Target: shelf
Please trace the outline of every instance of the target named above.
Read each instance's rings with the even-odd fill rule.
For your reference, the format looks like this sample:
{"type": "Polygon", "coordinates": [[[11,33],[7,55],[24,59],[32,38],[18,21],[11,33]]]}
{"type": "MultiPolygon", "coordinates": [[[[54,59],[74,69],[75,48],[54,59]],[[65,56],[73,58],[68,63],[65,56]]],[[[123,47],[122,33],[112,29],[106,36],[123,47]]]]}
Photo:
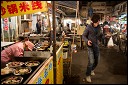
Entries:
{"type": "Polygon", "coordinates": [[[34,20],[26,19],[21,19],[21,21],[32,21],[34,20]]]}

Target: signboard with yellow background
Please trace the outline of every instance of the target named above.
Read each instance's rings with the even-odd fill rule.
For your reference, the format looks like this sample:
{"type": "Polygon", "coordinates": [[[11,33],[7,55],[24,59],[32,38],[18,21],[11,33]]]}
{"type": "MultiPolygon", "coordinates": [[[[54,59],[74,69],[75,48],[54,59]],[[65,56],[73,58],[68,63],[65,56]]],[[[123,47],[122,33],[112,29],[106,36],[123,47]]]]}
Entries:
{"type": "Polygon", "coordinates": [[[30,14],[38,12],[47,12],[48,11],[47,2],[45,1],[1,1],[1,17],[4,18],[15,16],[23,15],[26,14],[30,14]]]}
{"type": "Polygon", "coordinates": [[[56,53],[56,60],[57,60],[56,64],[57,68],[56,71],[57,69],[56,74],[56,84],[63,84],[63,45],[64,45],[63,43],[56,53]]]}
{"type": "Polygon", "coordinates": [[[27,84],[54,84],[54,81],[53,76],[54,78],[53,73],[53,56],[49,58],[39,70],[34,76],[34,78],[33,76],[27,84]]]}

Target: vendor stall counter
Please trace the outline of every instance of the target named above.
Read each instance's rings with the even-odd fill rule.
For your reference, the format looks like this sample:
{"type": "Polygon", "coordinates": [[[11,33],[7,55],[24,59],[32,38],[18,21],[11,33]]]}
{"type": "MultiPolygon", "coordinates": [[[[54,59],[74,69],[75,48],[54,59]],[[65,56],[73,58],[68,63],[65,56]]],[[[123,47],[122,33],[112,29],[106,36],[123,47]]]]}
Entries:
{"type": "MultiPolygon", "coordinates": [[[[17,75],[23,78],[22,82],[19,84],[53,84],[53,58],[51,55],[49,58],[41,57],[43,58],[39,57],[15,57],[15,61],[22,62],[26,63],[24,62],[34,61],[38,61],[40,64],[37,66],[29,67],[32,69],[31,73],[23,75],[17,75]]],[[[11,73],[6,75],[0,75],[2,76],[1,79],[2,77],[1,84],[3,80],[8,77],[16,75],[12,73],[11,73]]],[[[28,67],[24,65],[22,66],[20,67],[28,67]]]]}
{"type": "MultiPolygon", "coordinates": [[[[23,63],[30,61],[38,61],[41,63],[37,66],[31,67],[32,70],[31,73],[23,75],[18,75],[24,78],[23,79],[21,83],[19,84],[54,84],[54,80],[53,67],[53,56],[49,55],[48,52],[44,52],[42,57],[34,57],[30,56],[29,58],[29,56],[25,57],[27,56],[21,57],[14,57],[14,61],[12,62],[16,61],[21,62],[25,62],[23,63]]],[[[62,43],[56,53],[56,67],[57,65],[56,70],[57,68],[56,75],[56,84],[63,84],[63,43],[62,43]]],[[[15,76],[13,75],[15,74],[11,73],[6,75],[1,75],[2,77],[1,81],[6,78],[10,76],[15,76]]],[[[26,67],[25,64],[22,66],[20,67],[26,67]]]]}

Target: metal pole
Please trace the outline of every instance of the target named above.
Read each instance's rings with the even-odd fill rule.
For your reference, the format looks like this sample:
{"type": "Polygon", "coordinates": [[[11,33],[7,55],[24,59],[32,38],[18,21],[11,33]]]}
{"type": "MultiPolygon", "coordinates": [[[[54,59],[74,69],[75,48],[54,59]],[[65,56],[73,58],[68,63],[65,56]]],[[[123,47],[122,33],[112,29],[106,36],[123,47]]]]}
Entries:
{"type": "Polygon", "coordinates": [[[75,24],[74,33],[73,40],[73,44],[74,44],[75,32],[76,27],[77,29],[77,18],[78,6],[76,9],[76,15],[75,24]]]}
{"type": "Polygon", "coordinates": [[[7,18],[8,20],[7,25],[8,23],[8,32],[7,30],[8,33],[8,38],[10,43],[10,29],[9,22],[9,18],[7,18]]]}
{"type": "Polygon", "coordinates": [[[50,32],[50,47],[52,45],[52,41],[51,34],[51,25],[49,13],[49,7],[48,9],[48,13],[47,11],[48,15],[48,28],[50,29],[48,29],[50,32]]]}
{"type": "Polygon", "coordinates": [[[55,1],[52,1],[52,18],[54,19],[52,19],[53,33],[53,65],[54,69],[53,67],[54,71],[54,84],[56,84],[56,29],[55,25],[56,27],[55,16],[55,1]]]}

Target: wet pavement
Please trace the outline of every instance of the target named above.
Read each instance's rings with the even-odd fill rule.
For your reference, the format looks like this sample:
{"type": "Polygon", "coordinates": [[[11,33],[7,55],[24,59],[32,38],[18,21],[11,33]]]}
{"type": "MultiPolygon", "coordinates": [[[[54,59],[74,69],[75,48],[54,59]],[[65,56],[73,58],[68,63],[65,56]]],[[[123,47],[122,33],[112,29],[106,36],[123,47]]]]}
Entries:
{"type": "Polygon", "coordinates": [[[127,84],[127,56],[123,56],[125,55],[121,52],[118,52],[116,45],[114,48],[106,48],[101,46],[100,49],[100,55],[101,53],[100,61],[98,65],[95,70],[95,74],[96,74],[95,76],[91,76],[92,82],[90,83],[88,83],[85,81],[82,80],[86,77],[85,74],[86,69],[88,61],[88,60],[87,56],[88,58],[87,50],[86,48],[81,50],[81,49],[78,48],[78,52],[73,54],[72,65],[71,72],[71,76],[69,77],[70,76],[65,77],[66,85],[67,83],[70,84],[127,84]]]}

